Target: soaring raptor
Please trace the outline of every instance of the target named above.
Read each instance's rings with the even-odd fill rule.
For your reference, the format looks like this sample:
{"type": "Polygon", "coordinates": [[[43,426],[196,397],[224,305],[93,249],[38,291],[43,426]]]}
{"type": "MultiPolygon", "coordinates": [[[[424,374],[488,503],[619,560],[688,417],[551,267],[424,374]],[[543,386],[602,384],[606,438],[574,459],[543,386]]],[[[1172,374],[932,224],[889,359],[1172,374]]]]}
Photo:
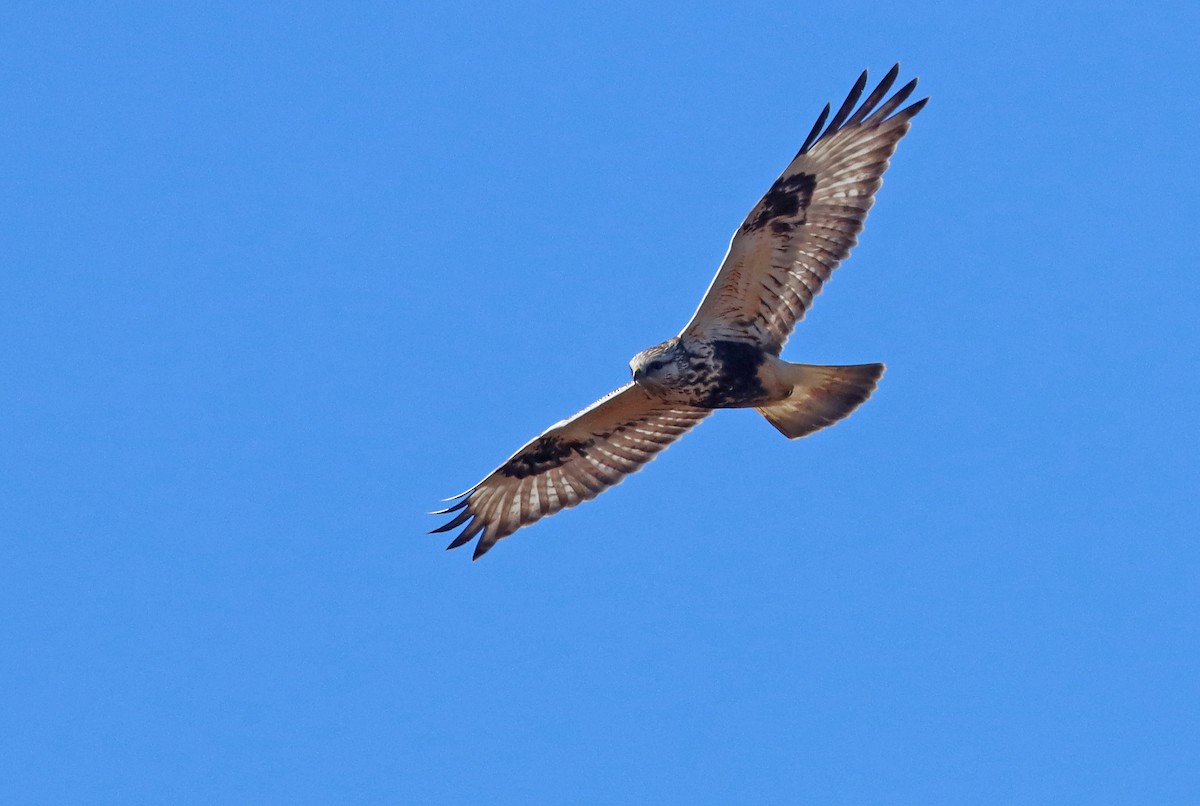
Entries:
{"type": "Polygon", "coordinates": [[[476,485],[449,500],[461,501],[434,514],[458,513],[435,533],[466,526],[448,546],[455,549],[479,536],[473,558],[479,558],[501,539],[542,518],[592,498],[624,479],[718,408],[754,408],[789,439],[804,436],[843,419],[868,398],[884,370],[884,365],[824,366],[789,363],[778,358],[787,339],[833,271],[854,247],[895,148],[928,98],[900,108],[916,88],[916,78],[888,97],[900,69],[896,64],[860,105],[868,74],[864,71],[833,118],[827,104],[799,152],[734,233],[727,255],[693,317],[677,336],[637,354],[630,362],[632,381],[536,437],[476,485]]]}

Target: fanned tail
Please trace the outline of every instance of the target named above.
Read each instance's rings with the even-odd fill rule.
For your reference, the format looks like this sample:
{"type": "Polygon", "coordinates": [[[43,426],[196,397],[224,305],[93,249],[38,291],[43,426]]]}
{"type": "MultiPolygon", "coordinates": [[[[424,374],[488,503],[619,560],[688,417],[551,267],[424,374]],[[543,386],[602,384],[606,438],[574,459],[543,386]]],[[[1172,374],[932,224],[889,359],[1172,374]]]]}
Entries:
{"type": "Polygon", "coordinates": [[[798,438],[833,424],[849,415],[871,395],[884,371],[884,364],[872,364],[845,366],[823,366],[791,363],[788,367],[793,374],[794,384],[791,395],[784,400],[756,408],[773,426],[790,439],[798,438]]]}

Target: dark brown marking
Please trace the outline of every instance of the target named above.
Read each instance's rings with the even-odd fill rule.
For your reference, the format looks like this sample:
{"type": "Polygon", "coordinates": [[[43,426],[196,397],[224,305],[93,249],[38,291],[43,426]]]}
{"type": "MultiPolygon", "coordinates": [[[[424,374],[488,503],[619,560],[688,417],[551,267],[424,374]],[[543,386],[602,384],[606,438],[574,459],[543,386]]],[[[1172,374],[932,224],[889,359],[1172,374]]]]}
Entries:
{"type": "MultiPolygon", "coordinates": [[[[627,430],[631,423],[624,423],[607,432],[600,432],[595,435],[600,439],[607,441],[615,434],[620,434],[627,430]]],[[[594,444],[594,440],[588,442],[588,448],[592,444],[594,444]]]]}
{"type": "Polygon", "coordinates": [[[588,448],[595,444],[595,439],[579,440],[565,440],[556,436],[548,435],[540,437],[530,446],[504,464],[499,470],[502,475],[520,479],[533,475],[537,475],[566,463],[572,454],[586,456],[588,448]]]}
{"type": "Polygon", "coordinates": [[[713,372],[709,379],[712,386],[696,404],[710,408],[742,406],[764,398],[767,393],[758,375],[758,369],[764,361],[764,352],[754,345],[731,341],[713,341],[713,372]]]}
{"type": "MultiPolygon", "coordinates": [[[[747,233],[756,231],[777,219],[790,219],[784,223],[790,228],[804,222],[804,213],[810,204],[816,185],[815,175],[804,173],[799,173],[792,176],[777,180],[759,203],[757,216],[742,228],[747,233]]],[[[780,229],[774,229],[778,234],[780,229]]]]}

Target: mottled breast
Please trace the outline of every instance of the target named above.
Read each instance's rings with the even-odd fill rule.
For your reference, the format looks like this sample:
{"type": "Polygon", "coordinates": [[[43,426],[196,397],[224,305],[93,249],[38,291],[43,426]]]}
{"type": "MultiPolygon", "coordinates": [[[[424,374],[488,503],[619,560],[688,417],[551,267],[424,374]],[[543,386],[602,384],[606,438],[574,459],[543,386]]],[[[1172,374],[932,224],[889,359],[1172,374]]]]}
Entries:
{"type": "Polygon", "coordinates": [[[761,348],[746,343],[723,340],[689,342],[686,346],[690,358],[689,367],[684,379],[690,404],[707,408],[751,407],[771,397],[760,372],[767,357],[761,348]]]}

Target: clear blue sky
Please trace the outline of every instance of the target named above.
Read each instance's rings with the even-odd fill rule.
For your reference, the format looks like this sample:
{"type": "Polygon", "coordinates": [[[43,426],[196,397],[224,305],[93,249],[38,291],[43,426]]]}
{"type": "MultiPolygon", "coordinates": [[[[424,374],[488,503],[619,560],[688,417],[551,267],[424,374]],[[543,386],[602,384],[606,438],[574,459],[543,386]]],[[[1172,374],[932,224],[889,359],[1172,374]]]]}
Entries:
{"type": "Polygon", "coordinates": [[[701,4],[247,3],[9,3],[0,15],[0,429],[0,801],[7,803],[1194,803],[1200,792],[1200,558],[1196,211],[1200,8],[1194,2],[1018,3],[701,4]],[[751,412],[721,412],[615,491],[507,539],[478,564],[426,533],[439,498],[469,486],[537,432],[626,380],[630,356],[678,331],[709,282],[733,229],[790,158],[826,100],[840,100],[863,67],[880,76],[896,59],[933,99],[901,146],[858,249],[826,289],[784,356],[813,363],[887,362],[878,394],[846,423],[792,443],[751,412]]]}

